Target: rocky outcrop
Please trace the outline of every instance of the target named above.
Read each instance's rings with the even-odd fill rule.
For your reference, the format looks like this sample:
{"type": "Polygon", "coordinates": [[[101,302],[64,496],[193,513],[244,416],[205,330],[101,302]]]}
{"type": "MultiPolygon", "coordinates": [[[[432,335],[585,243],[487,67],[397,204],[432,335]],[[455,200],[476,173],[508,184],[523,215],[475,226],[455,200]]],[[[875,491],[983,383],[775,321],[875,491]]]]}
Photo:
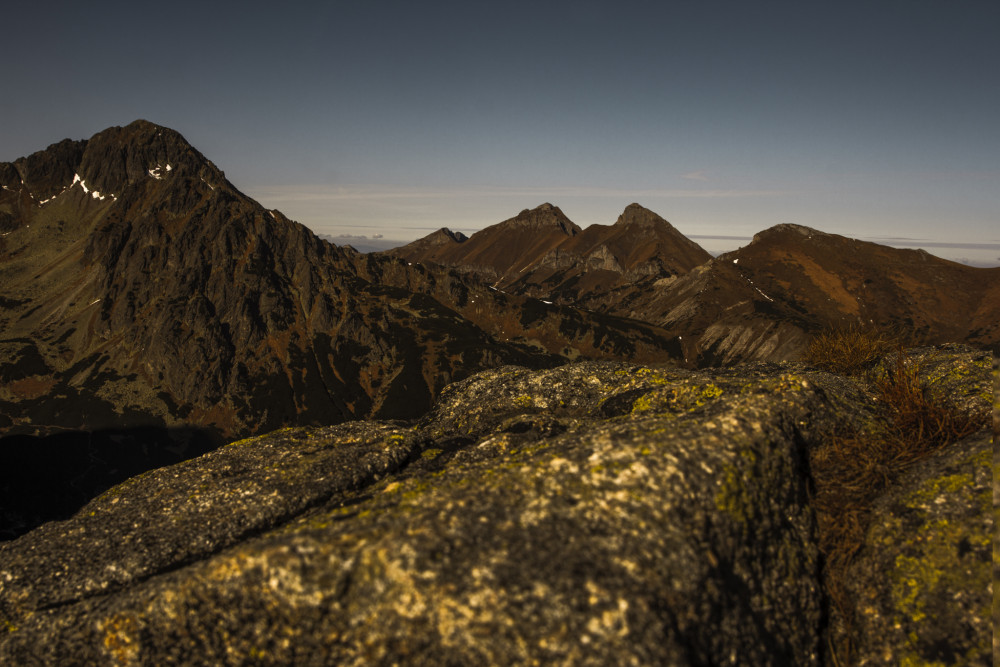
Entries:
{"type": "MultiPolygon", "coordinates": [[[[591,361],[538,372],[510,366],[483,372],[445,388],[432,412],[413,422],[355,422],[332,427],[289,429],[238,442],[185,463],[153,471],[113,488],[66,521],[51,523],[0,547],[0,662],[283,664],[821,664],[827,614],[810,492],[809,453],[832,433],[877,419],[878,409],[857,381],[790,364],[759,364],[704,372],[591,361]]],[[[902,605],[910,623],[927,624],[956,598],[969,618],[981,618],[979,574],[966,578],[955,565],[979,562],[983,530],[990,519],[978,489],[989,476],[980,435],[925,462],[888,495],[870,536],[879,549],[872,559],[859,562],[858,604],[878,595],[902,605]],[[925,540],[910,530],[913,519],[940,528],[925,540]]],[[[977,361],[953,366],[971,410],[980,410],[989,370],[977,361]]],[[[955,622],[969,638],[965,647],[989,647],[988,623],[955,622]]],[[[863,632],[876,638],[893,614],[882,610],[863,632]]],[[[910,641],[910,625],[883,642],[910,641]]],[[[938,352],[944,369],[955,350],[938,352]]]]}
{"type": "Polygon", "coordinates": [[[856,651],[859,665],[942,664],[991,665],[992,645],[986,640],[992,636],[993,578],[992,574],[994,521],[992,514],[993,442],[986,430],[914,466],[892,491],[878,501],[873,511],[876,518],[867,534],[862,550],[846,581],[856,602],[856,651]]]}

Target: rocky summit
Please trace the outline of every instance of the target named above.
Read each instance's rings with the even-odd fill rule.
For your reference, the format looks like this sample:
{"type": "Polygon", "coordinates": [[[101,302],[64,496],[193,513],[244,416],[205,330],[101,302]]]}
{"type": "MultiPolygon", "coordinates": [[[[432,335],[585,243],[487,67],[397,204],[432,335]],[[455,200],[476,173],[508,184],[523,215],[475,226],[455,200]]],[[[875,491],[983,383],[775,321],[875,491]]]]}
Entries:
{"type": "Polygon", "coordinates": [[[357,421],[329,427],[290,428],[240,441],[188,461],[148,472],[108,490],[67,520],[49,523],[0,547],[0,661],[4,664],[371,664],[838,665],[844,628],[833,627],[849,615],[857,665],[990,663],[991,539],[991,445],[986,417],[992,404],[991,355],[953,346],[913,354],[924,379],[953,410],[979,418],[984,428],[921,460],[897,476],[871,508],[871,521],[851,566],[849,596],[835,610],[827,593],[811,466],[836,433],[877,429],[887,415],[863,382],[794,363],[761,363],[702,371],[614,362],[580,362],[540,371],[511,365],[479,373],[445,388],[430,413],[412,421],[357,421]]]}

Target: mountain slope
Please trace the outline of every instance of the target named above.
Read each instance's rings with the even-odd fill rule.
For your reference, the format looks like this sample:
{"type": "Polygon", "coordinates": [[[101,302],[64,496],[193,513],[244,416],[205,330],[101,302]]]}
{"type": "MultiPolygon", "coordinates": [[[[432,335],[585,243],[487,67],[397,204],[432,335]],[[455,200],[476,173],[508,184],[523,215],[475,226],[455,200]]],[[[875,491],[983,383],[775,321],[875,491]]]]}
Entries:
{"type": "Polygon", "coordinates": [[[749,358],[774,360],[797,358],[815,331],[829,328],[871,325],[895,329],[921,343],[966,342],[995,349],[1000,339],[1000,269],[973,268],[934,257],[923,251],[897,249],[825,233],[799,225],[778,225],[756,235],[749,245],[721,256],[675,281],[667,281],[619,301],[610,311],[656,323],[684,337],[686,356],[702,365],[729,363],[749,358]]]}

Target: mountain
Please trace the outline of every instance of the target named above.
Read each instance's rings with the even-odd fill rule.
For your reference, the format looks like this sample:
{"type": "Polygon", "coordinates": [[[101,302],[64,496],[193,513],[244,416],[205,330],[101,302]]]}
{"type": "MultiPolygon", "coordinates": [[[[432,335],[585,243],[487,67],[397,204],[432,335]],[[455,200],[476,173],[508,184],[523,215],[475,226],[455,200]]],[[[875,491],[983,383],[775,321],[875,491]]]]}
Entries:
{"type": "Polygon", "coordinates": [[[506,291],[534,296],[558,303],[593,308],[606,291],[641,280],[681,275],[712,258],[707,252],[681,234],[663,218],[637,204],[630,204],[614,225],[593,225],[583,230],[567,218],[559,208],[547,203],[534,209],[524,210],[515,217],[484,229],[466,239],[444,229],[388,253],[415,262],[435,262],[473,273],[506,291]]]}
{"type": "Polygon", "coordinates": [[[818,231],[805,226],[782,224],[757,234],[749,245],[714,259],[683,276],[618,300],[610,312],[658,324],[683,338],[686,357],[703,366],[725,364],[747,359],[777,360],[797,358],[814,333],[825,329],[855,326],[872,326],[895,330],[916,342],[930,344],[960,341],[995,350],[1000,342],[1000,269],[975,268],[941,259],[919,250],[898,249],[818,231]]]}
{"type": "Polygon", "coordinates": [[[850,326],[874,326],[896,330],[915,342],[930,344],[958,341],[995,349],[1000,345],[1000,269],[977,269],[938,258],[921,251],[898,249],[826,233],[803,226],[781,224],[757,234],[749,245],[715,259],[653,212],[632,203],[612,226],[593,225],[581,231],[557,209],[548,204],[476,233],[466,241],[442,231],[390,252],[412,261],[441,262],[489,281],[500,290],[655,324],[669,332],[681,345],[686,362],[699,366],[730,364],[748,360],[798,359],[818,330],[850,326]]]}

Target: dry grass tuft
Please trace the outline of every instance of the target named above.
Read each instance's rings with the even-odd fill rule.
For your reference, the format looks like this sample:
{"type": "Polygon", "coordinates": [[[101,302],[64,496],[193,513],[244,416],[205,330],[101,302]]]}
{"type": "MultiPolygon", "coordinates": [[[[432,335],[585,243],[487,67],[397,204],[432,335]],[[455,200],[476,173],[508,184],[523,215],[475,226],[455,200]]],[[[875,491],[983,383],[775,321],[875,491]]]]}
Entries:
{"type": "Polygon", "coordinates": [[[868,327],[856,325],[838,329],[833,329],[819,333],[812,338],[803,360],[821,370],[848,375],[856,375],[870,369],[890,351],[903,347],[907,342],[901,334],[889,329],[878,327],[868,327]]]}
{"type": "Polygon", "coordinates": [[[834,614],[839,617],[844,632],[837,637],[832,659],[839,664],[852,664],[853,605],[845,586],[851,565],[863,544],[869,524],[872,504],[899,476],[908,466],[986,426],[982,415],[971,415],[955,408],[921,379],[919,366],[900,349],[888,357],[880,370],[870,372],[865,379],[878,402],[880,418],[867,429],[832,434],[829,440],[812,455],[811,466],[815,488],[813,501],[818,523],[820,547],[825,559],[824,577],[834,614]]]}

